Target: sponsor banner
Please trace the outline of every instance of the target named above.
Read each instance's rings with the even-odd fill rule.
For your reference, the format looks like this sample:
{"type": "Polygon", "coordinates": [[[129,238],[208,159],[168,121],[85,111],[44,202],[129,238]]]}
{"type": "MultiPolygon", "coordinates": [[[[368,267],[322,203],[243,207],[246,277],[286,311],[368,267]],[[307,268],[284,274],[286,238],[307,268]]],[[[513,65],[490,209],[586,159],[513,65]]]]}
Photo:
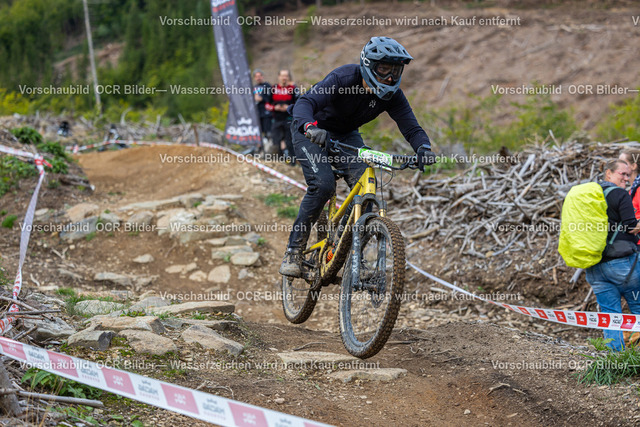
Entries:
{"type": "Polygon", "coordinates": [[[0,336],[0,353],[18,361],[26,363],[32,366],[87,385],[141,402],[222,426],[253,426],[276,427],[281,426],[310,427],[315,426],[320,427],[329,425],[232,400],[121,370],[106,367],[97,363],[21,343],[0,336]]]}
{"type": "Polygon", "coordinates": [[[225,133],[226,139],[231,142],[243,145],[261,145],[261,134],[258,113],[254,102],[250,71],[248,65],[241,27],[238,23],[238,13],[235,0],[211,0],[213,28],[219,63],[224,85],[227,91],[229,99],[229,107],[225,133]]]}
{"type": "Polygon", "coordinates": [[[451,289],[455,292],[459,292],[476,299],[508,309],[517,313],[544,320],[575,326],[596,329],[601,329],[623,331],[640,331],[640,315],[616,313],[586,312],[579,311],[557,310],[544,309],[500,303],[476,295],[428,273],[424,271],[407,260],[407,264],[419,273],[428,278],[435,281],[440,284],[451,289]]]}

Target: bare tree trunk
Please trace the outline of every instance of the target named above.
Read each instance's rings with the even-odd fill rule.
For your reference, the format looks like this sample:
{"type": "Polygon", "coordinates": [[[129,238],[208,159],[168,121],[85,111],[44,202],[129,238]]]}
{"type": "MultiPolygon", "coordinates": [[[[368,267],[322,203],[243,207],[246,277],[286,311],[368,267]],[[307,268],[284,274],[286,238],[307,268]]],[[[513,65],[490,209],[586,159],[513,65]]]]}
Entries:
{"type": "Polygon", "coordinates": [[[322,4],[322,0],[316,0],[315,5],[316,3],[316,8],[319,9],[321,8],[322,4]]]}

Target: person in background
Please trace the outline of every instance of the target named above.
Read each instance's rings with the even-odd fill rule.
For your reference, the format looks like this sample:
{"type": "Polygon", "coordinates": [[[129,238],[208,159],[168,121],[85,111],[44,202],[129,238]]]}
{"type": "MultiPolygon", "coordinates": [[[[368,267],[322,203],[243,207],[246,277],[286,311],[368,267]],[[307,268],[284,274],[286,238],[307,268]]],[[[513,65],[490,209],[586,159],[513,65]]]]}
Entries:
{"type": "Polygon", "coordinates": [[[288,106],[295,104],[299,93],[297,87],[291,83],[291,74],[289,70],[284,69],[279,72],[277,84],[273,86],[271,97],[271,102],[266,104],[266,108],[271,111],[273,116],[272,127],[272,134],[273,142],[276,146],[280,146],[280,152],[288,163],[293,166],[296,161],[290,128],[292,117],[287,111],[288,106]]]}
{"type": "Polygon", "coordinates": [[[624,149],[620,155],[619,159],[624,161],[630,166],[630,182],[632,183],[629,192],[631,196],[636,218],[640,220],[640,192],[637,191],[640,187],[640,150],[636,149],[624,149]]]}
{"type": "MultiPolygon", "coordinates": [[[[607,209],[607,214],[609,221],[607,243],[618,229],[615,242],[628,240],[631,253],[618,257],[607,256],[606,249],[600,262],[586,269],[586,280],[592,287],[601,312],[606,313],[622,313],[621,296],[626,299],[631,313],[640,315],[640,266],[636,265],[638,258],[637,245],[638,239],[637,234],[640,230],[640,224],[635,216],[630,195],[626,191],[612,190],[606,195],[607,209]]],[[[606,165],[603,180],[600,185],[605,189],[614,185],[625,190],[630,178],[630,167],[626,162],[618,159],[610,162],[606,165]]],[[[623,335],[622,331],[603,330],[604,338],[613,340],[606,345],[614,351],[622,351],[624,347],[623,335]]]]}
{"type": "Polygon", "coordinates": [[[256,69],[253,75],[255,84],[254,85],[254,99],[258,112],[263,139],[263,146],[268,144],[264,140],[270,138],[271,130],[271,121],[272,117],[271,112],[266,109],[266,104],[271,102],[271,85],[264,80],[264,76],[262,70],[256,69]]]}

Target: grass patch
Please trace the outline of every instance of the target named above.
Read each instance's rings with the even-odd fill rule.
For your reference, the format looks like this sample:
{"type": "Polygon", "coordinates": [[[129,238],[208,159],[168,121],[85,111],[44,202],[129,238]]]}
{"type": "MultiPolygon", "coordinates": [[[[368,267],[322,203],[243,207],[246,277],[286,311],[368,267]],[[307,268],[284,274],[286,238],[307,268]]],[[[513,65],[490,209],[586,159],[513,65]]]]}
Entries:
{"type": "MultiPolygon", "coordinates": [[[[277,208],[277,213],[278,217],[295,219],[297,216],[299,208],[297,205],[297,201],[298,197],[294,196],[291,196],[279,193],[272,193],[263,198],[265,205],[277,208]]],[[[267,242],[263,240],[262,242],[258,242],[259,246],[267,242]]]]}
{"type": "Polygon", "coordinates": [[[589,363],[587,369],[575,374],[580,383],[603,385],[609,385],[617,383],[623,379],[640,375],[640,352],[636,346],[628,346],[624,351],[618,352],[609,349],[606,345],[611,339],[596,338],[587,340],[595,347],[597,351],[606,351],[605,355],[593,355],[582,354],[583,357],[587,358],[589,363]]]}
{"type": "Polygon", "coordinates": [[[278,193],[271,193],[265,197],[264,202],[267,206],[274,207],[281,207],[292,203],[298,198],[295,196],[288,196],[284,194],[278,193]]]}
{"type": "Polygon", "coordinates": [[[77,295],[75,291],[71,288],[63,287],[56,290],[55,293],[62,296],[75,296],[77,295]]]}
{"type": "Polygon", "coordinates": [[[30,382],[31,389],[42,389],[60,396],[68,396],[77,398],[92,399],[96,399],[102,395],[102,390],[73,381],[65,379],[47,371],[36,369],[38,368],[29,368],[22,379],[22,383],[30,382]]]}
{"type": "Polygon", "coordinates": [[[1,226],[5,228],[13,228],[15,222],[17,218],[17,216],[15,215],[9,215],[2,220],[1,226]]]}
{"type": "Polygon", "coordinates": [[[144,311],[127,310],[120,315],[120,317],[137,317],[146,316],[146,312],[144,311]]]}
{"type": "Polygon", "coordinates": [[[279,208],[277,210],[277,215],[280,217],[294,219],[296,218],[298,214],[299,208],[295,206],[289,206],[285,207],[279,208]]]}
{"type": "Polygon", "coordinates": [[[207,315],[205,313],[201,313],[197,311],[195,311],[191,316],[192,319],[199,320],[205,320],[207,319],[207,315]]]}

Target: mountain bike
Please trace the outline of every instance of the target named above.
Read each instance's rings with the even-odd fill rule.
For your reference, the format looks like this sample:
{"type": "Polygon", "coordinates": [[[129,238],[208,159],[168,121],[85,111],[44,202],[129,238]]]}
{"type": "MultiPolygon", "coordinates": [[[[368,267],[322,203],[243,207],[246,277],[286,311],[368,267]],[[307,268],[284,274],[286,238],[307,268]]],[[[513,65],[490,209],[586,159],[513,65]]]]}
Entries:
{"type": "MultiPolygon", "coordinates": [[[[345,347],[350,354],[363,359],[375,355],[383,348],[391,333],[397,318],[403,294],[405,267],[405,248],[404,241],[398,226],[387,217],[387,206],[381,193],[377,193],[378,183],[382,189],[383,181],[376,180],[376,169],[382,177],[386,173],[393,177],[393,171],[418,168],[416,156],[398,155],[375,151],[367,147],[357,148],[335,141],[330,141],[329,154],[334,153],[337,148],[357,151],[357,156],[368,166],[343,203],[338,208],[335,193],[330,200],[327,207],[313,227],[311,237],[303,254],[303,278],[294,278],[283,276],[282,283],[284,314],[289,321],[296,324],[305,322],[313,312],[323,287],[340,283],[339,313],[341,338],[345,347]],[[342,277],[337,276],[344,265],[342,277]]],[[[344,172],[333,170],[336,178],[344,177],[344,172]]]]}

